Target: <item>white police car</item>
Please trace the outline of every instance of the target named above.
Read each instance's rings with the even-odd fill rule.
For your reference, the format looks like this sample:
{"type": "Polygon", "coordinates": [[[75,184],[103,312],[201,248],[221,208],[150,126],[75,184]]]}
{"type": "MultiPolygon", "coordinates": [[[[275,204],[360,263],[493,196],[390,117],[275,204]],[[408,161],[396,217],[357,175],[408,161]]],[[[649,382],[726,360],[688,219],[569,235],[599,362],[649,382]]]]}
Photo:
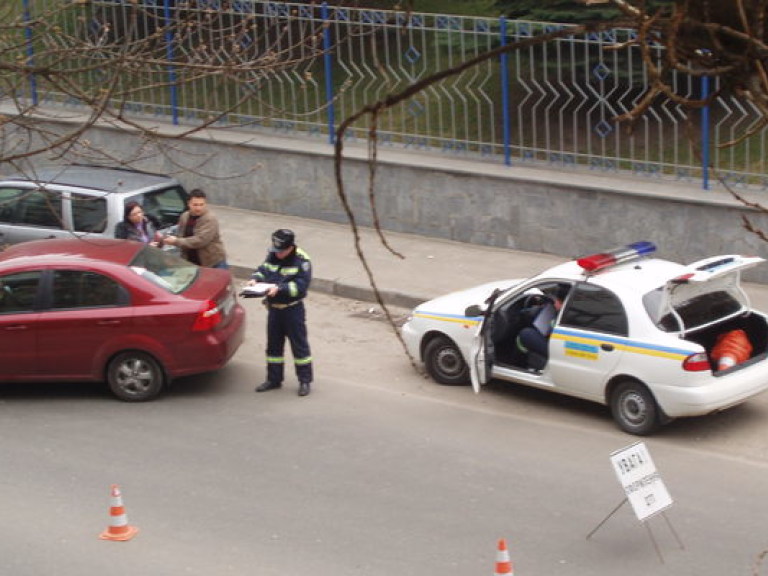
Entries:
{"type": "Polygon", "coordinates": [[[633,434],[648,435],[673,418],[707,414],[736,405],[768,388],[768,323],[764,314],[752,309],[740,283],[741,271],[763,262],[763,258],[734,255],[712,257],[687,266],[652,257],[656,247],[651,242],[638,242],[610,252],[592,255],[558,265],[533,278],[494,282],[434,299],[418,306],[401,331],[410,353],[423,362],[432,379],[444,384],[472,383],[476,393],[481,385],[494,378],[542,388],[608,405],[620,429],[633,434]],[[712,352],[719,335],[743,329],[751,346],[748,358],[728,369],[719,369],[712,352]],[[534,328],[535,313],[551,300],[560,299],[550,322],[538,322],[545,346],[542,355],[525,338],[534,328]]]}

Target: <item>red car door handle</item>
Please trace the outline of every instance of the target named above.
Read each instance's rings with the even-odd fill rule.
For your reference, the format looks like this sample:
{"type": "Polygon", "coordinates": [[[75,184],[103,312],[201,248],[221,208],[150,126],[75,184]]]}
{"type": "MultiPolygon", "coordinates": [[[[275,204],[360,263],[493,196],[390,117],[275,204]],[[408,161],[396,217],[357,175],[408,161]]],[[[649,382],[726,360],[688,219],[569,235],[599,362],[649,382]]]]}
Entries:
{"type": "Polygon", "coordinates": [[[110,325],[117,325],[121,324],[121,320],[102,320],[97,322],[97,325],[103,326],[110,325]]]}
{"type": "Polygon", "coordinates": [[[10,331],[16,331],[25,330],[29,327],[26,325],[11,325],[5,327],[5,330],[10,331]]]}

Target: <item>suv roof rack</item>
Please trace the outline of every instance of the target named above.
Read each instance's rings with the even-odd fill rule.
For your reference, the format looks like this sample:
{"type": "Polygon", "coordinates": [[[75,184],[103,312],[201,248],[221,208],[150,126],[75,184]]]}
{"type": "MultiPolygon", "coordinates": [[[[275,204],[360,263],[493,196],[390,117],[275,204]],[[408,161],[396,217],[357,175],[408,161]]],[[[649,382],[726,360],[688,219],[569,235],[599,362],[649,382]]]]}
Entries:
{"type": "Polygon", "coordinates": [[[98,168],[122,171],[139,174],[143,174],[151,176],[166,177],[168,176],[165,174],[146,171],[126,166],[117,166],[77,162],[64,165],[65,168],[70,166],[73,167],[98,168]]]}

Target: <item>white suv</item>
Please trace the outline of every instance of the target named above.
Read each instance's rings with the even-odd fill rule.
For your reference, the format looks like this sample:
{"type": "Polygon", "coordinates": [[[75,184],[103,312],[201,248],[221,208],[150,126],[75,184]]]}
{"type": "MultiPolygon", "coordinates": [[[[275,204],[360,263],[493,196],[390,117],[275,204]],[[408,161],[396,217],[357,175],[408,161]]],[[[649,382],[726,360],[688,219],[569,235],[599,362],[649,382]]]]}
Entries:
{"type": "Polygon", "coordinates": [[[124,168],[76,164],[66,166],[46,167],[27,174],[13,176],[0,181],[0,244],[14,244],[30,240],[73,236],[113,237],[116,224],[123,219],[125,204],[130,201],[139,202],[148,216],[156,221],[161,232],[168,232],[177,222],[180,215],[186,208],[187,193],[179,181],[172,177],[124,168]]]}

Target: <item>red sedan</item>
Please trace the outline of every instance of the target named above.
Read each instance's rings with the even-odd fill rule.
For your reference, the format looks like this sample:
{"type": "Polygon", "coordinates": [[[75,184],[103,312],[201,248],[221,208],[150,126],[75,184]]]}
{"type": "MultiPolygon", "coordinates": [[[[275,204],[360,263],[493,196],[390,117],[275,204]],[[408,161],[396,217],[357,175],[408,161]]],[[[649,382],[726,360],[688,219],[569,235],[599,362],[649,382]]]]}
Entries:
{"type": "Polygon", "coordinates": [[[124,401],[144,401],[154,398],[173,378],[219,369],[230,359],[244,339],[244,311],[238,302],[230,273],[223,270],[199,267],[161,250],[126,240],[49,239],[18,244],[0,253],[0,381],[106,381],[115,395],[124,401]]]}

